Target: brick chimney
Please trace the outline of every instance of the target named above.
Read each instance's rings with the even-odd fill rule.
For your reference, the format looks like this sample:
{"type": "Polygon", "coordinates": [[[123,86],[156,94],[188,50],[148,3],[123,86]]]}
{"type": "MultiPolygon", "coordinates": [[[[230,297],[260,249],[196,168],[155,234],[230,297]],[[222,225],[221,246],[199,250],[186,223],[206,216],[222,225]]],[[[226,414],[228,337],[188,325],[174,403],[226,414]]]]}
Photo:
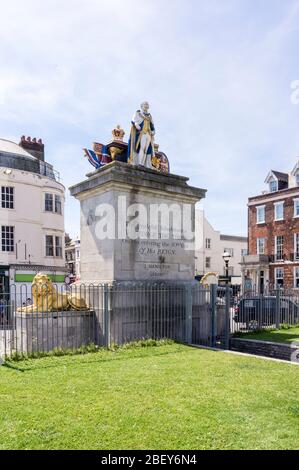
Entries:
{"type": "Polygon", "coordinates": [[[31,139],[31,137],[28,137],[22,136],[19,145],[21,147],[29,153],[34,157],[35,157],[42,161],[45,161],[45,157],[44,146],[42,139],[37,140],[36,138],[31,139]]]}

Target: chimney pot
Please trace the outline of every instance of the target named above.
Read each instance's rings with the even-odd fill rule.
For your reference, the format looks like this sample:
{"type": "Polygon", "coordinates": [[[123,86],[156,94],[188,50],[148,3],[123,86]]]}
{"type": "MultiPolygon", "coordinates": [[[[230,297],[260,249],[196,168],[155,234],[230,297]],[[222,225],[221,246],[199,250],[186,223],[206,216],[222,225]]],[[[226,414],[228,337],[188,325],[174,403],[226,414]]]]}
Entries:
{"type": "Polygon", "coordinates": [[[19,145],[32,155],[33,157],[37,158],[41,161],[45,161],[45,156],[44,145],[41,138],[37,142],[37,138],[36,137],[32,138],[29,136],[27,137],[23,135],[21,138],[19,145]]]}

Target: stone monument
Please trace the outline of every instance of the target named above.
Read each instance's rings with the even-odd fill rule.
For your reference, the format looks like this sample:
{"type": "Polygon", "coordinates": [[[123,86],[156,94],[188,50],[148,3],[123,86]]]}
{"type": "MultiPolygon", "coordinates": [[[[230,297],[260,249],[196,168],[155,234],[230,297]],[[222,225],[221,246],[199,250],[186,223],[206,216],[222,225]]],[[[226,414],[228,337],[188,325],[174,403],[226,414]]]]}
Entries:
{"type": "MultiPolygon", "coordinates": [[[[155,129],[147,101],[134,115],[128,145],[123,140],[124,132],[119,125],[112,132],[113,140],[107,144],[94,143],[93,150],[84,149],[86,157],[95,169],[86,179],[70,188],[71,195],[80,201],[81,209],[81,285],[91,285],[106,284],[106,290],[100,289],[100,294],[91,296],[99,303],[92,305],[95,311],[100,312],[98,316],[100,325],[104,315],[107,321],[102,330],[109,331],[110,340],[118,343],[135,340],[144,337],[156,337],[160,335],[154,328],[164,331],[164,326],[169,323],[178,310],[187,314],[190,295],[184,295],[195,283],[195,266],[194,234],[195,226],[195,204],[205,197],[206,190],[189,186],[187,177],[171,174],[168,158],[154,141],[155,129]],[[164,287],[172,289],[167,309],[161,291],[164,287]],[[105,292],[109,292],[108,298],[104,299],[105,292]]],[[[184,340],[186,333],[186,323],[182,318],[175,322],[174,339],[184,340]]]]}

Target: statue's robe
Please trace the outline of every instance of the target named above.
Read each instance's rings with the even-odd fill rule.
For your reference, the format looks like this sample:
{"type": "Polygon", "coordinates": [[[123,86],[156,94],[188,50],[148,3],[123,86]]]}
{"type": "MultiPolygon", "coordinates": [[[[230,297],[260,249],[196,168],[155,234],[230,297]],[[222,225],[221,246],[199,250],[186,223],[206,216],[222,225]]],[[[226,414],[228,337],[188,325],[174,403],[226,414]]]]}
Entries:
{"type": "MultiPolygon", "coordinates": [[[[155,133],[155,128],[152,117],[150,113],[144,114],[139,109],[134,116],[132,122],[130,137],[128,144],[128,162],[132,164],[134,163],[135,159],[134,157],[139,154],[140,148],[140,141],[143,128],[144,130],[145,121],[145,117],[149,119],[150,123],[149,122],[151,132],[155,133]],[[139,132],[136,127],[136,123],[140,126],[141,130],[139,132]]],[[[154,149],[154,142],[152,138],[147,151],[147,155],[153,158],[155,154],[154,149]]]]}

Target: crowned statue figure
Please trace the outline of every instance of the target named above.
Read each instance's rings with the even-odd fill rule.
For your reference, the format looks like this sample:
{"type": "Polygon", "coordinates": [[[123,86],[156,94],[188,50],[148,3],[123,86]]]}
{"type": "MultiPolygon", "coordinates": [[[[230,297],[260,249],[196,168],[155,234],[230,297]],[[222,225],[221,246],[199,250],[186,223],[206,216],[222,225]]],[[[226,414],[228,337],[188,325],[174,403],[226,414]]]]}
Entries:
{"type": "Polygon", "coordinates": [[[152,161],[155,155],[154,137],[155,133],[155,129],[152,117],[149,111],[149,102],[145,102],[141,104],[141,110],[137,110],[133,117],[131,132],[128,148],[128,160],[130,164],[144,166],[151,169],[153,168],[152,161]]]}

